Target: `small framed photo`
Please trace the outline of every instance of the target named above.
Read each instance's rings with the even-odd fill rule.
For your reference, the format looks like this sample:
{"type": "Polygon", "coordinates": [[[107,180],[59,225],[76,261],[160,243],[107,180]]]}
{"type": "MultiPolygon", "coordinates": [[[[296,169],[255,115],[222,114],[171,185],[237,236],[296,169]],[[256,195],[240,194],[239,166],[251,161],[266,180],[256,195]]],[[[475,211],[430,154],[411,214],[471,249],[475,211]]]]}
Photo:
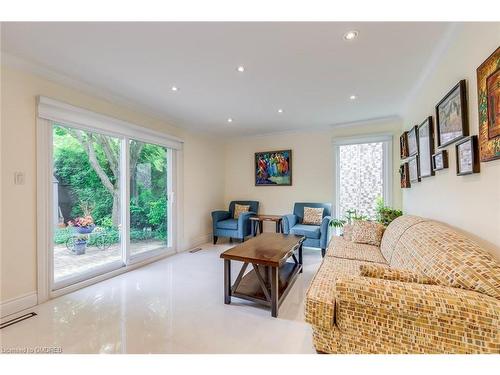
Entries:
{"type": "Polygon", "coordinates": [[[466,88],[466,80],[461,80],[458,84],[454,86],[436,106],[437,143],[439,148],[441,148],[451,144],[469,135],[468,114],[466,88]]]}
{"type": "Polygon", "coordinates": [[[434,154],[433,154],[432,158],[433,170],[436,171],[445,169],[449,167],[447,150],[442,150],[438,152],[434,154]]]}
{"type": "Polygon", "coordinates": [[[417,155],[419,151],[418,148],[418,127],[417,125],[408,131],[408,155],[409,157],[417,155]]]}
{"type": "Polygon", "coordinates": [[[479,173],[480,169],[478,147],[478,141],[477,136],[473,135],[462,140],[455,145],[456,149],[456,155],[457,175],[465,175],[475,173],[479,173]]]}
{"type": "Polygon", "coordinates": [[[406,162],[402,164],[401,163],[399,172],[400,174],[400,184],[401,188],[410,188],[411,186],[409,174],[409,164],[410,163],[406,162]]]}
{"type": "Polygon", "coordinates": [[[408,160],[408,162],[409,178],[411,183],[417,182],[421,181],[419,169],[419,164],[418,157],[415,156],[408,160]]]}
{"type": "Polygon", "coordinates": [[[418,146],[419,150],[418,154],[420,171],[420,177],[424,178],[432,176],[435,174],[432,165],[432,155],[434,152],[434,147],[433,126],[432,117],[430,116],[418,126],[418,146]]]}
{"type": "Polygon", "coordinates": [[[408,158],[409,154],[408,147],[408,133],[406,130],[400,137],[400,159],[404,159],[408,158]]]}

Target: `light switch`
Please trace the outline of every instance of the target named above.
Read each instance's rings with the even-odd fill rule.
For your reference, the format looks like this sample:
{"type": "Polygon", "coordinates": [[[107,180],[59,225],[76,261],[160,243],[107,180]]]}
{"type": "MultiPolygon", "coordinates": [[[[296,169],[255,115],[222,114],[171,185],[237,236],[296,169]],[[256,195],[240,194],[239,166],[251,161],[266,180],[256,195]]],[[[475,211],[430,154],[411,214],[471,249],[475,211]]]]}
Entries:
{"type": "Polygon", "coordinates": [[[25,176],[24,172],[15,172],[14,175],[14,184],[17,185],[24,185],[25,181],[25,176]]]}

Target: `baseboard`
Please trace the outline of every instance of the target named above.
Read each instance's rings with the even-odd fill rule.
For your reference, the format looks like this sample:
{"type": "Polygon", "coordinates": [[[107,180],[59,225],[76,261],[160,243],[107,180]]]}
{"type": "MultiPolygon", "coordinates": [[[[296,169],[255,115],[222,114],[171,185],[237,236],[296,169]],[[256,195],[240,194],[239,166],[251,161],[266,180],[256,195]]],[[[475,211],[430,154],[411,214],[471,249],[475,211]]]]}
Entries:
{"type": "Polygon", "coordinates": [[[185,246],[184,247],[181,251],[182,252],[190,250],[199,246],[207,243],[211,243],[212,239],[212,233],[207,233],[209,234],[202,235],[194,238],[193,241],[185,246]]]}
{"type": "Polygon", "coordinates": [[[0,317],[2,318],[6,316],[10,315],[37,305],[37,295],[36,291],[31,293],[28,293],[15,298],[4,301],[0,304],[0,317]]]}

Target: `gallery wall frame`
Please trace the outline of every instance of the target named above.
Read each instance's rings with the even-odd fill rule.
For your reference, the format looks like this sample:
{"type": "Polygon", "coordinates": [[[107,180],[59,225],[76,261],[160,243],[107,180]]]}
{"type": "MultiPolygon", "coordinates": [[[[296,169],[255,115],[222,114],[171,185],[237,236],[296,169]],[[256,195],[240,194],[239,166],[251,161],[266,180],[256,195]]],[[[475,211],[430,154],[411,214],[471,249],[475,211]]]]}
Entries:
{"type": "Polygon", "coordinates": [[[455,147],[456,149],[456,171],[458,176],[462,176],[470,174],[479,173],[480,171],[479,153],[478,146],[478,137],[474,135],[465,138],[456,143],[455,147]]]}
{"type": "Polygon", "coordinates": [[[432,116],[428,116],[418,127],[418,147],[419,151],[418,153],[419,163],[420,177],[423,178],[429,177],[435,175],[434,171],[432,167],[432,156],[434,152],[434,140],[433,121],[432,116]]]}
{"type": "Polygon", "coordinates": [[[442,170],[448,168],[449,168],[448,151],[443,149],[432,155],[432,160],[433,170],[436,171],[442,170]]]}
{"type": "Polygon", "coordinates": [[[435,107],[436,117],[436,121],[437,143],[439,149],[452,144],[461,139],[469,135],[468,110],[466,80],[461,80],[451,89],[435,107]]]}
{"type": "Polygon", "coordinates": [[[493,160],[500,159],[500,116],[495,109],[500,100],[500,46],[477,68],[478,115],[479,123],[479,153],[481,162],[488,162],[493,160]]]}

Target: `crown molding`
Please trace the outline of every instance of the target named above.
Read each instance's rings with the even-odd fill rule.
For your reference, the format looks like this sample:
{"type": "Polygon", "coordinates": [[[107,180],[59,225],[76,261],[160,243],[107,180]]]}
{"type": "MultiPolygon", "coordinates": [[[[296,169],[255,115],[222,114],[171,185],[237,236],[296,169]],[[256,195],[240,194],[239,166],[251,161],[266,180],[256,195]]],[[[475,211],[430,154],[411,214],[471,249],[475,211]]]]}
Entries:
{"type": "Polygon", "coordinates": [[[226,136],[227,139],[235,140],[233,139],[252,138],[257,138],[262,137],[286,135],[293,134],[314,133],[323,132],[335,129],[346,128],[355,128],[360,126],[371,125],[369,124],[375,125],[384,123],[397,122],[402,122],[402,118],[398,115],[389,116],[372,118],[371,118],[348,122],[336,123],[324,126],[317,127],[310,129],[306,129],[302,128],[298,129],[290,129],[281,131],[267,132],[255,134],[238,134],[226,136]]]}

